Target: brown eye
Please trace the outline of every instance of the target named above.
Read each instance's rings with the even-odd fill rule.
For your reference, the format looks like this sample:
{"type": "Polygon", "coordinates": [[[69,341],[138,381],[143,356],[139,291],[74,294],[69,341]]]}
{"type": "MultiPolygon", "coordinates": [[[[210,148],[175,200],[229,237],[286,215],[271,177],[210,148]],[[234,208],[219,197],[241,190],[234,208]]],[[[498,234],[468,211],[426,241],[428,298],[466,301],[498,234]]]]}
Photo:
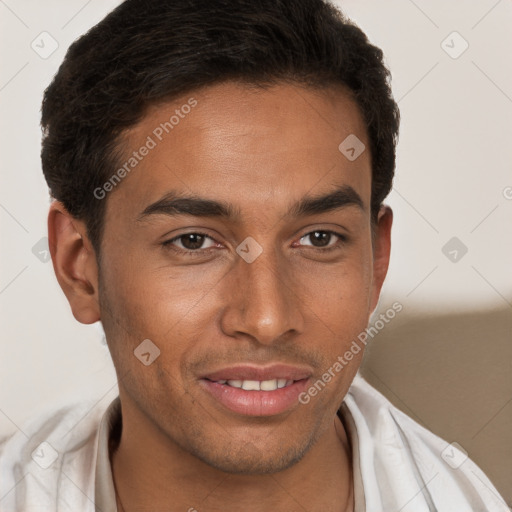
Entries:
{"type": "Polygon", "coordinates": [[[324,247],[330,243],[328,242],[332,239],[332,234],[328,232],[324,231],[315,231],[308,235],[314,246],[319,247],[324,247]]]}
{"type": "Polygon", "coordinates": [[[188,250],[195,250],[200,249],[204,242],[205,236],[201,234],[197,233],[189,233],[191,234],[181,235],[179,239],[183,247],[188,250]]]}
{"type": "Polygon", "coordinates": [[[197,253],[205,252],[212,248],[214,244],[209,247],[202,247],[207,239],[214,241],[211,237],[204,233],[194,232],[188,233],[179,235],[170,240],[163,242],[162,245],[177,251],[178,252],[188,253],[199,252],[197,253]]]}
{"type": "Polygon", "coordinates": [[[316,230],[301,237],[301,241],[309,238],[311,242],[311,246],[317,249],[321,249],[326,248],[325,250],[329,250],[335,248],[340,245],[346,242],[347,238],[343,235],[332,231],[324,230],[316,230]],[[333,236],[339,238],[338,243],[336,243],[336,239],[334,244],[330,243],[333,239],[333,236]]]}

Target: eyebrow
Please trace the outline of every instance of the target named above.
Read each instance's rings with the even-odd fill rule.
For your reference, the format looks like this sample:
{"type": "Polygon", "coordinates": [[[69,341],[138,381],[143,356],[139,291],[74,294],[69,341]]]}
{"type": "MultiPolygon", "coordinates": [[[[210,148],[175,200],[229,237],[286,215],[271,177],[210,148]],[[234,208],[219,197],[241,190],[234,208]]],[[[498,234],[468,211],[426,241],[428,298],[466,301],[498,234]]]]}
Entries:
{"type": "MultiPolygon", "coordinates": [[[[240,208],[230,203],[200,197],[192,195],[185,195],[178,191],[170,191],[161,198],[148,206],[138,215],[137,221],[142,221],[155,214],[161,214],[170,216],[187,215],[198,217],[214,217],[237,221],[242,217],[240,208]]],[[[331,192],[318,196],[305,196],[291,206],[286,216],[294,218],[304,217],[333,211],[350,206],[354,206],[365,212],[364,204],[359,194],[350,186],[344,185],[331,192]]]]}

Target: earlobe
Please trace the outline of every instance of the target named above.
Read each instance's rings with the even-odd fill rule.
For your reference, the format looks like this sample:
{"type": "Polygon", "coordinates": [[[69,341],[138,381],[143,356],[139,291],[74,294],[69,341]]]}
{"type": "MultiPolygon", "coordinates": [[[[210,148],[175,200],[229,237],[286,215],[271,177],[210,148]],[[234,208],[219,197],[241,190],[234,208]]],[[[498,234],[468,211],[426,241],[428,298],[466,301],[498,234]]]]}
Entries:
{"type": "Polygon", "coordinates": [[[377,225],[375,228],[375,235],[373,245],[373,280],[372,284],[371,313],[377,305],[381,289],[387,273],[389,265],[391,245],[391,231],[393,219],[393,213],[391,208],[386,205],[382,205],[378,214],[377,225]]]}
{"type": "Polygon", "coordinates": [[[51,205],[48,216],[48,233],[50,253],[52,258],[53,266],[58,282],[67,298],[75,318],[81,323],[90,324],[100,320],[100,315],[98,295],[98,271],[95,252],[87,236],[85,224],[81,221],[71,216],[62,203],[55,200],[51,205]]]}

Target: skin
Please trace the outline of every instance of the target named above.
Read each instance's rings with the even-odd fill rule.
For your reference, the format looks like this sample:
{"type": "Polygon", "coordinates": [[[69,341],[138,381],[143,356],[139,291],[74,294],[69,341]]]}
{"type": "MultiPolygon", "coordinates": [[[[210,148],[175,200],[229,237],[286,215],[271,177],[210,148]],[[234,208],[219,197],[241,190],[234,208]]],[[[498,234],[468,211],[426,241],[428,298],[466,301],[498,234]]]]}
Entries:
{"type": "Polygon", "coordinates": [[[198,103],[108,196],[100,270],[83,222],[70,216],[59,201],[51,204],[48,221],[51,254],[56,275],[77,320],[88,325],[101,319],[119,381],[123,426],[120,444],[112,459],[114,481],[125,510],[167,510],[230,511],[353,511],[352,459],[346,431],[336,413],[360,365],[362,350],[318,395],[278,416],[249,418],[227,410],[201,389],[198,379],[205,374],[238,363],[266,364],[274,361],[312,368],[312,383],[321,377],[366,326],[375,307],[388,268],[392,211],[382,206],[373,238],[370,212],[371,168],[368,136],[360,111],[343,88],[316,90],[283,83],[263,90],[229,82],[198,90],[177,100],[150,108],[141,122],[123,135],[126,156],[143,144],[149,134],[192,96],[198,103]],[[239,220],[156,214],[138,222],[137,215],[170,190],[177,190],[231,203],[242,212],[239,220]],[[333,211],[296,219],[286,215],[291,205],[303,197],[325,194],[342,185],[350,185],[362,198],[363,208],[352,205],[333,211]],[[173,245],[179,250],[214,247],[210,254],[192,257],[175,253],[160,244],[177,236],[200,231],[211,237],[194,246],[181,237],[173,245]],[[368,148],[352,163],[337,148],[348,134],[355,134],[368,148]],[[160,356],[147,367],[132,352],[146,338],[160,348],[160,356]],[[235,252],[238,245],[250,235],[264,251],[250,264],[235,252]],[[329,253],[321,253],[323,247],[311,232],[332,230],[348,237],[345,243],[334,234],[325,245],[338,247],[329,253]]]}

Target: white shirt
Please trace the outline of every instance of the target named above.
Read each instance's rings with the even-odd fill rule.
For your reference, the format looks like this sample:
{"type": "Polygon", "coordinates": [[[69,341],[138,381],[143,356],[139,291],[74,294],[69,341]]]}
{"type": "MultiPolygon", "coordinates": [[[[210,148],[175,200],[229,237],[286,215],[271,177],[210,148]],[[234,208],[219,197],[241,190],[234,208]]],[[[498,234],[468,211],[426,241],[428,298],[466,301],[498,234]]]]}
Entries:
{"type": "MultiPolygon", "coordinates": [[[[355,512],[509,512],[508,506],[481,469],[462,452],[426,429],[396,408],[357,373],[338,413],[346,428],[352,451],[355,499],[355,512]]],[[[33,421],[9,438],[0,441],[0,511],[5,512],[117,512],[116,502],[109,458],[108,445],[111,428],[120,419],[120,404],[118,396],[107,406],[91,407],[90,403],[75,404],[50,413],[33,421]]]]}

